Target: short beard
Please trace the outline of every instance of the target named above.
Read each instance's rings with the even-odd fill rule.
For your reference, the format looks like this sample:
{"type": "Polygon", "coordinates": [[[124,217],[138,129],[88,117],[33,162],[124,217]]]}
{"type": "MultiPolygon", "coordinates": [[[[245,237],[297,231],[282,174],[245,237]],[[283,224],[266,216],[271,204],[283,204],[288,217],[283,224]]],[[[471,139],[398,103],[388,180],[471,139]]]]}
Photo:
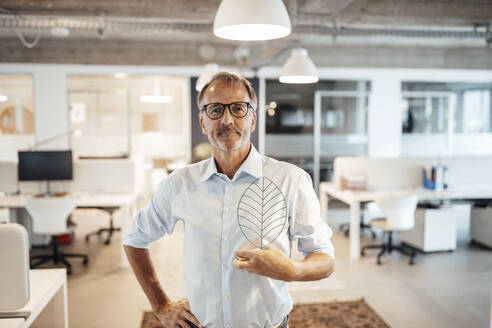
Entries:
{"type": "Polygon", "coordinates": [[[219,149],[223,151],[232,151],[237,150],[244,146],[248,143],[250,137],[250,133],[247,133],[250,131],[244,131],[246,132],[242,133],[240,139],[230,147],[225,146],[223,143],[216,138],[212,137],[212,135],[208,133],[208,139],[211,144],[219,149]]]}

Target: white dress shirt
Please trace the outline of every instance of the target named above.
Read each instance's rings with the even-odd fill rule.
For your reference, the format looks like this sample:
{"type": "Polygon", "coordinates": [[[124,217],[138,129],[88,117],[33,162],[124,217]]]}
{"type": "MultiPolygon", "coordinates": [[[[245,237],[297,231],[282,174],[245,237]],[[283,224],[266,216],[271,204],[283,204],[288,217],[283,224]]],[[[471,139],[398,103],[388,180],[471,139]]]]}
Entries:
{"type": "Polygon", "coordinates": [[[274,182],[267,191],[280,190],[285,210],[278,208],[280,217],[277,222],[285,222],[284,226],[275,223],[270,225],[272,232],[264,240],[263,245],[270,243],[290,258],[292,241],[297,241],[298,249],[305,255],[316,252],[322,252],[334,257],[334,249],[330,239],[333,231],[321,220],[319,204],[309,176],[305,171],[291,164],[260,155],[252,145],[250,153],[232,179],[217,171],[215,160],[211,158],[174,171],[160,183],[146,207],[135,216],[124,235],[123,244],[138,248],[148,248],[149,244],[167,234],[171,234],[177,221],[182,220],[184,224],[184,282],[192,313],[206,327],[252,327],[271,328],[279,324],[292,309],[293,304],[285,282],[250,273],[233,267],[234,251],[238,249],[252,249],[257,241],[249,231],[256,228],[247,225],[244,201],[240,199],[254,183],[274,182]]]}

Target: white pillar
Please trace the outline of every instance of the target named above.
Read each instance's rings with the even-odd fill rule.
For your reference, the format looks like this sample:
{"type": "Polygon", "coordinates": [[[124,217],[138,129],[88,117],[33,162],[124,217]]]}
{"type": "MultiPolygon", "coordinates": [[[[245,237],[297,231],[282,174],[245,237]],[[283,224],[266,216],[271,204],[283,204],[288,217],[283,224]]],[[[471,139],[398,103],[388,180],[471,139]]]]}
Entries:
{"type": "Polygon", "coordinates": [[[400,153],[402,129],[401,92],[401,80],[394,74],[384,72],[378,75],[371,80],[371,94],[369,106],[368,125],[368,155],[372,157],[398,157],[400,153]]]}
{"type": "Polygon", "coordinates": [[[36,149],[49,149],[53,150],[70,148],[69,125],[68,91],[65,71],[55,69],[51,67],[35,69],[34,76],[34,101],[35,123],[35,139],[36,143],[58,136],[53,140],[42,144],[36,149]]]}

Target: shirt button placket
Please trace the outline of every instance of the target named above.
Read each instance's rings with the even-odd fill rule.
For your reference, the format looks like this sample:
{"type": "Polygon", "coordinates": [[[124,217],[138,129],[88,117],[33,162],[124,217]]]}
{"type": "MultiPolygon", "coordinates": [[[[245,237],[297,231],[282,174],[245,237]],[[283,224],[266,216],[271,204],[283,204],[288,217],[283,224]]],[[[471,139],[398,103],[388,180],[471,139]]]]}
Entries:
{"type": "Polygon", "coordinates": [[[226,328],[230,328],[231,326],[232,315],[230,303],[229,298],[230,289],[229,282],[229,275],[230,273],[227,261],[230,251],[230,246],[228,242],[228,237],[227,235],[229,231],[228,227],[231,219],[230,215],[231,213],[231,190],[232,182],[229,182],[225,187],[225,191],[223,207],[222,230],[222,267],[222,297],[223,319],[226,328]]]}

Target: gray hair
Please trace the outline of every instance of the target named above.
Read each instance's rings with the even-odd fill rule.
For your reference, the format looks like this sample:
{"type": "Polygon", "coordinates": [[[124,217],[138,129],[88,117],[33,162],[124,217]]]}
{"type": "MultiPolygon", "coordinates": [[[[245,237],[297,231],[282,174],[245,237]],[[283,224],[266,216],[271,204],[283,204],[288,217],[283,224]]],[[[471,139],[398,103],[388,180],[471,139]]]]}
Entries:
{"type": "Polygon", "coordinates": [[[200,104],[203,99],[204,95],[206,91],[213,83],[218,82],[223,82],[227,84],[237,86],[241,86],[245,88],[249,96],[253,110],[257,109],[257,97],[253,88],[253,87],[249,81],[243,77],[235,73],[223,71],[218,73],[214,75],[210,81],[202,88],[198,94],[197,99],[197,104],[200,109],[200,104]]]}

